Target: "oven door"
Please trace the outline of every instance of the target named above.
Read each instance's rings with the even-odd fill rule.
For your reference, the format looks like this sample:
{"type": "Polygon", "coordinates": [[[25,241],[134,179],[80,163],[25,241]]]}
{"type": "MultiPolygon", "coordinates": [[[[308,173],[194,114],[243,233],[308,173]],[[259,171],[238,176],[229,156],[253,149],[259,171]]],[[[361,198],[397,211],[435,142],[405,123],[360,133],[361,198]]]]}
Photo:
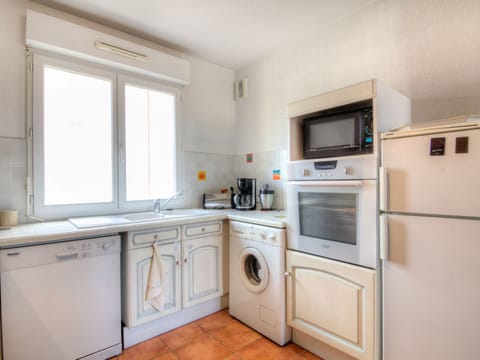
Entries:
{"type": "Polygon", "coordinates": [[[377,187],[376,180],[367,180],[353,181],[344,180],[340,181],[290,181],[287,188],[288,232],[287,245],[289,249],[295,250],[372,268],[377,268],[377,252],[376,215],[377,211],[376,196],[377,187]]]}

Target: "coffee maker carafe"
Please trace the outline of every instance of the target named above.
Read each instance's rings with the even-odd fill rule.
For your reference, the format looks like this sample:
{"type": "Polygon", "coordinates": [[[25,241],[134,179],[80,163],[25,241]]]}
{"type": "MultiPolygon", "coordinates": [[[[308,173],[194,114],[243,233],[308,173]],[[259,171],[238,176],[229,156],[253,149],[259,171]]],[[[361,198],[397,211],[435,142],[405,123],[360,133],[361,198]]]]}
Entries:
{"type": "Polygon", "coordinates": [[[235,208],[239,210],[254,210],[256,207],[256,179],[240,178],[237,181],[237,185],[239,192],[235,194],[233,199],[234,201],[235,208]]]}

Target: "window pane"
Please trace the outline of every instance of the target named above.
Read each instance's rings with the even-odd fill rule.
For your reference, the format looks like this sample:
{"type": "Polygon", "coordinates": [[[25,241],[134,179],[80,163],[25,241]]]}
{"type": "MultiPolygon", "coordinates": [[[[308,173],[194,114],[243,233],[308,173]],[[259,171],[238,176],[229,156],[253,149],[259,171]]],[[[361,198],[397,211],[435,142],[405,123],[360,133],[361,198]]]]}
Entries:
{"type": "Polygon", "coordinates": [[[170,197],[175,191],[175,96],[171,94],[138,87],[126,84],[125,89],[126,168],[126,201],[145,200],[170,197]]]}
{"type": "Polygon", "coordinates": [[[45,66],[44,71],[44,175],[45,205],[53,205],[101,203],[113,201],[112,176],[112,81],[66,71],[45,66]]]}

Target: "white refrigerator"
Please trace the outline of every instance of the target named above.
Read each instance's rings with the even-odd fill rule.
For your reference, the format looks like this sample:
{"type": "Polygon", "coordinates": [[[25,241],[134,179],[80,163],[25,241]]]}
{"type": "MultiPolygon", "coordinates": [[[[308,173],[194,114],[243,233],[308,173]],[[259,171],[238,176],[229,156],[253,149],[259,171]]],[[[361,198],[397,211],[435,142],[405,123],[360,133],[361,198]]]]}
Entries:
{"type": "Polygon", "coordinates": [[[461,360],[480,359],[480,118],[460,119],[438,124],[433,123],[428,127],[413,128],[382,135],[382,166],[380,170],[380,250],[382,261],[383,311],[382,316],[383,360],[461,360]]]}

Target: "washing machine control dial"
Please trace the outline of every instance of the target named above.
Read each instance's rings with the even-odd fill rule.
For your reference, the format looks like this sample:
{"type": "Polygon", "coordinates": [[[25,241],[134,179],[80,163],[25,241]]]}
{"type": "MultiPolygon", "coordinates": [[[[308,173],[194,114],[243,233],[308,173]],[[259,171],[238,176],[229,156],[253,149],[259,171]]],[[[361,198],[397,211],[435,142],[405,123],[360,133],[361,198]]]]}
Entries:
{"type": "Polygon", "coordinates": [[[272,233],[271,232],[268,236],[268,239],[273,243],[277,242],[277,238],[276,234],[272,233]]]}
{"type": "Polygon", "coordinates": [[[259,234],[260,238],[264,240],[267,239],[267,235],[265,231],[260,231],[259,234]]]}

